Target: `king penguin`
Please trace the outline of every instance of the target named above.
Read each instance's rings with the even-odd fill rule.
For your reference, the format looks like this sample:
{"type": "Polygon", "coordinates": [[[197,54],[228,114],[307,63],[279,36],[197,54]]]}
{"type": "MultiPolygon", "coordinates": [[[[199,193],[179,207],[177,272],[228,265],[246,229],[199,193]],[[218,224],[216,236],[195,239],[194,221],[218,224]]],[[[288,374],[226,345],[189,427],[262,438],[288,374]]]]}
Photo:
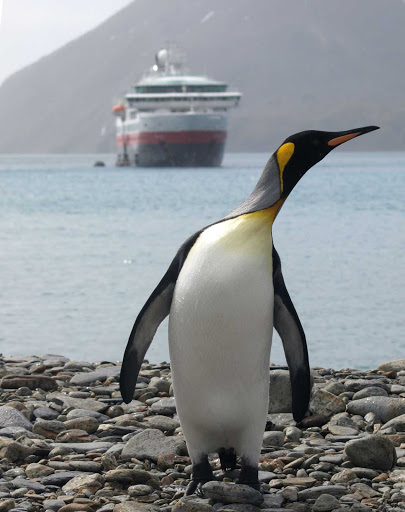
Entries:
{"type": "Polygon", "coordinates": [[[280,335],[290,372],[293,416],[297,422],[301,421],[307,410],[310,394],[310,372],[305,334],[283,279],[280,259],[272,240],[272,225],[282,205],[302,176],[336,147],[353,138],[378,129],[375,125],[346,131],[332,132],[309,130],[289,136],[269,159],[251,195],[222,219],[198,231],[184,242],[161,280],[139,313],[133,328],[125,351],[120,378],[121,395],[126,403],[131,402],[143,359],[160,323],[169,314],[169,344],[174,392],[178,414],[193,466],[193,475],[186,494],[194,493],[204,482],[215,480],[208,459],[209,454],[217,452],[223,469],[235,469],[236,457],[240,456],[241,468],[238,482],[259,489],[258,464],[267,415],[269,395],[269,364],[273,326],[280,335]]]}

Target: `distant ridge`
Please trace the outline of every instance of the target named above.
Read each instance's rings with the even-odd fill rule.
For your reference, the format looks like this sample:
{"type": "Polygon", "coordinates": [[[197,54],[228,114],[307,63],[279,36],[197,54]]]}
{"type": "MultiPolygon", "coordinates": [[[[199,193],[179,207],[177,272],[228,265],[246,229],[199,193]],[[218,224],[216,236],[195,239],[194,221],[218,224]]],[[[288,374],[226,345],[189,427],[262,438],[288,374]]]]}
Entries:
{"type": "Polygon", "coordinates": [[[114,121],[111,110],[114,99],[120,98],[153,62],[154,54],[167,40],[176,40],[186,51],[190,69],[236,86],[244,94],[240,106],[231,113],[227,151],[272,151],[288,134],[308,128],[338,130],[371,124],[380,125],[383,129],[344,149],[404,150],[405,136],[405,41],[403,29],[405,25],[405,3],[400,0],[342,0],[335,2],[320,0],[163,0],[136,0],[96,28],[33,64],[12,75],[0,88],[0,153],[114,152],[114,121]]]}

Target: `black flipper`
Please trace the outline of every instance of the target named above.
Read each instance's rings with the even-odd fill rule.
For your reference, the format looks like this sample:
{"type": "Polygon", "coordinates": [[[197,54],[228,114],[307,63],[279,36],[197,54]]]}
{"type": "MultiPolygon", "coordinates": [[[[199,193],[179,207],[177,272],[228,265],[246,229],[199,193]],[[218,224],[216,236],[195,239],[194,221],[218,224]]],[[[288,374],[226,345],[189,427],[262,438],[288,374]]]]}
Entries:
{"type": "Polygon", "coordinates": [[[290,372],[290,376],[292,392],[292,407],[294,419],[298,422],[302,420],[307,410],[310,397],[310,372],[306,340],[302,326],[298,316],[285,285],[281,269],[281,260],[273,244],[273,272],[274,294],[274,326],[281,338],[283,345],[287,362],[290,372]]]}
{"type": "Polygon", "coordinates": [[[181,246],[163,278],[152,293],[140,312],[136,320],[128,340],[123,360],[120,376],[120,389],[123,400],[128,403],[132,400],[139,372],[145,355],[160,324],[166,317],[169,314],[176,282],[181,269],[188,254],[201,232],[199,231],[193,235],[181,246]]]}

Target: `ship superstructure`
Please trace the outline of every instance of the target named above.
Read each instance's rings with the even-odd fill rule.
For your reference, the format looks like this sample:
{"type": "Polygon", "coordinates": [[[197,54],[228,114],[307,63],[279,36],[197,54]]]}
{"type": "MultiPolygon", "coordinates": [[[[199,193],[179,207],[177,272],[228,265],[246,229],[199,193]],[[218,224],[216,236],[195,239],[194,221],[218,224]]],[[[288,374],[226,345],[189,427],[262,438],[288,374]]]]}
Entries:
{"type": "Polygon", "coordinates": [[[184,66],[184,57],[177,49],[169,47],[159,51],[156,57],[156,63],[147,75],[142,78],[125,97],[125,102],[114,107],[114,112],[117,116],[117,144],[119,151],[117,165],[132,165],[145,167],[174,166],[190,167],[203,166],[219,166],[222,161],[227,134],[228,109],[238,105],[242,93],[227,90],[227,84],[201,76],[186,74],[184,66]]]}

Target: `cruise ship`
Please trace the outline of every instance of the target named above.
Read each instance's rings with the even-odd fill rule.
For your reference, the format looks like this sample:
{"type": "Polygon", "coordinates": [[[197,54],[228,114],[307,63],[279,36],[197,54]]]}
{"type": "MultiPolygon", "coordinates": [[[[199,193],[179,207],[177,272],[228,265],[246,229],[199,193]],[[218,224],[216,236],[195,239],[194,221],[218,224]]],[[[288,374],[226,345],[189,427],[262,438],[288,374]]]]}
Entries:
{"type": "Polygon", "coordinates": [[[183,167],[207,167],[220,166],[223,158],[227,133],[228,110],[237,106],[242,94],[236,91],[228,91],[227,84],[202,76],[188,74],[185,70],[184,56],[176,47],[169,47],[159,51],[156,56],[156,63],[146,75],[125,95],[125,99],[112,109],[116,117],[117,133],[116,140],[118,149],[117,166],[159,167],[170,166],[183,167]]]}

